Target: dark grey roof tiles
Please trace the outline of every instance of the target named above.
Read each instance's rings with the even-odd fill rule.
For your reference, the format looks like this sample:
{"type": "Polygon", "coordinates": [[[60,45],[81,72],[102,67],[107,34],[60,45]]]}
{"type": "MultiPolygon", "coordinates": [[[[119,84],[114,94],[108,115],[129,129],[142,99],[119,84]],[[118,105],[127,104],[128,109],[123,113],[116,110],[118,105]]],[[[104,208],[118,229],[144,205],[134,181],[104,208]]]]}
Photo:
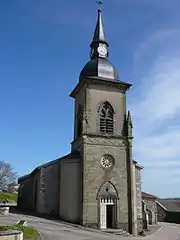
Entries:
{"type": "Polygon", "coordinates": [[[98,18],[95,30],[93,39],[92,43],[95,42],[99,42],[106,43],[108,45],[107,41],[106,41],[104,29],[103,24],[101,11],[99,8],[98,13],[98,18]]]}
{"type": "Polygon", "coordinates": [[[90,59],[86,65],[85,65],[80,74],[79,81],[81,81],[86,78],[89,77],[99,77],[104,78],[110,81],[119,81],[119,77],[118,73],[113,65],[109,62],[108,58],[109,54],[109,50],[108,49],[109,45],[106,40],[105,37],[104,29],[103,24],[101,10],[98,10],[98,18],[95,30],[93,39],[90,45],[91,49],[91,54],[92,52],[90,59]],[[107,52],[103,54],[99,52],[98,48],[102,48],[107,52]]]}
{"type": "Polygon", "coordinates": [[[157,203],[158,202],[165,208],[167,208],[165,209],[169,212],[180,212],[180,208],[175,202],[171,200],[161,199],[157,199],[157,203]]]}
{"type": "Polygon", "coordinates": [[[87,77],[99,77],[107,79],[116,81],[119,80],[119,76],[118,73],[115,68],[109,61],[108,59],[104,58],[97,58],[89,61],[82,70],[80,74],[80,81],[86,78],[87,77]]]}

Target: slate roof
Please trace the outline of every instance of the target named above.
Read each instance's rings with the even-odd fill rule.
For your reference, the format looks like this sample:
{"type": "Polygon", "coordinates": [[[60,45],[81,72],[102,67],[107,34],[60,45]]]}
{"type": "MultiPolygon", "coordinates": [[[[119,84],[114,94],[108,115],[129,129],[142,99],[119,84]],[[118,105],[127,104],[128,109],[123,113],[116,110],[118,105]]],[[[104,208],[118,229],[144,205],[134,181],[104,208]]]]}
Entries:
{"type": "Polygon", "coordinates": [[[52,161],[48,162],[37,167],[37,169],[41,169],[42,168],[47,167],[61,160],[74,158],[75,159],[79,159],[80,157],[80,153],[78,151],[74,151],[70,153],[69,154],[64,156],[52,161]]]}
{"type": "Polygon", "coordinates": [[[157,199],[157,197],[148,193],[142,192],[142,198],[148,198],[153,199],[157,199]]]}
{"type": "Polygon", "coordinates": [[[91,50],[91,55],[90,60],[81,71],[79,79],[81,81],[88,77],[92,76],[93,77],[102,77],[111,81],[115,81],[120,80],[119,77],[118,73],[114,66],[109,62],[108,57],[108,49],[109,45],[106,40],[104,30],[102,16],[100,8],[98,11],[98,18],[96,26],[92,43],[90,44],[91,50]],[[105,55],[101,55],[98,50],[98,45],[99,47],[101,43],[102,44],[104,45],[107,52],[105,55]]]}
{"type": "Polygon", "coordinates": [[[24,180],[28,178],[34,174],[34,173],[42,168],[44,168],[54,164],[61,160],[70,159],[79,159],[80,157],[80,153],[78,151],[74,151],[72,152],[67,155],[52,161],[48,162],[37,167],[29,174],[23,176],[19,178],[18,177],[18,182],[22,180],[24,180]]]}
{"type": "Polygon", "coordinates": [[[176,202],[172,200],[168,199],[157,199],[157,204],[158,202],[167,210],[165,211],[172,212],[180,212],[180,202],[176,202]]]}

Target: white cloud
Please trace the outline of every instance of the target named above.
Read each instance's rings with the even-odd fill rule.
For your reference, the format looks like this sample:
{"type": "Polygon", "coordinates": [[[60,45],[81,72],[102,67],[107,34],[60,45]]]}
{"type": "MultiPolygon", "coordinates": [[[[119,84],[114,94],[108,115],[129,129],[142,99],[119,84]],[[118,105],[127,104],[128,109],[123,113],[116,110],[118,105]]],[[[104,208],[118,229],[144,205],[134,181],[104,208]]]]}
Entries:
{"type": "Polygon", "coordinates": [[[143,66],[143,68],[141,68],[141,72],[142,71],[144,67],[144,58],[148,58],[145,61],[148,62],[151,58],[152,57],[154,62],[154,57],[157,57],[165,55],[164,54],[168,56],[172,54],[173,51],[174,55],[177,51],[176,44],[178,48],[180,37],[180,29],[178,28],[169,28],[167,29],[160,29],[162,30],[157,29],[153,34],[149,36],[147,40],[139,45],[138,49],[139,50],[135,52],[134,57],[134,70],[135,72],[139,70],[139,66],[143,66]],[[158,53],[162,52],[161,53],[161,54],[158,53]]]}
{"type": "MultiPolygon", "coordinates": [[[[158,161],[156,162],[149,162],[145,163],[145,167],[154,168],[160,168],[158,167],[162,168],[165,167],[165,168],[169,167],[167,168],[172,167],[180,167],[180,161],[158,161]]],[[[179,174],[180,176],[180,168],[175,170],[173,168],[173,174],[179,174]]]]}
{"type": "MultiPolygon", "coordinates": [[[[135,57],[140,58],[141,58],[143,53],[144,55],[153,45],[157,45],[157,43],[159,43],[158,48],[160,44],[163,47],[162,43],[167,42],[169,38],[171,43],[173,42],[180,33],[180,30],[176,28],[170,28],[168,29],[163,29],[155,31],[145,42],[141,43],[140,47],[139,48],[137,53],[136,51],[135,57]],[[173,36],[175,36],[175,39],[173,39],[173,36]]],[[[167,48],[167,46],[165,47],[167,48]]],[[[165,50],[167,51],[167,49],[165,50]]],[[[172,48],[171,49],[172,51],[172,48]]]]}
{"type": "MultiPolygon", "coordinates": [[[[156,195],[161,194],[159,195],[168,194],[175,195],[177,187],[176,184],[180,182],[180,46],[172,45],[172,50],[171,55],[168,47],[168,55],[165,47],[159,52],[155,54],[155,58],[152,57],[153,49],[151,40],[147,45],[147,41],[143,46],[143,51],[146,50],[146,56],[151,54],[153,64],[150,66],[149,70],[140,81],[140,85],[130,100],[130,106],[132,113],[134,128],[134,155],[137,161],[138,161],[145,166],[143,176],[143,188],[150,188],[153,192],[155,188],[156,195]],[[171,183],[171,189],[174,185],[174,192],[170,189],[160,187],[166,183],[171,183]],[[159,188],[157,186],[153,188],[152,184],[158,184],[159,188]],[[176,172],[176,178],[174,175],[176,172]],[[176,167],[177,169],[171,168],[176,167]]],[[[159,36],[151,39],[153,41],[165,38],[170,35],[164,32],[163,33],[163,38],[159,36]]],[[[180,35],[179,31],[174,32],[180,40],[180,35]]],[[[143,54],[141,61],[145,60],[143,54]]]]}

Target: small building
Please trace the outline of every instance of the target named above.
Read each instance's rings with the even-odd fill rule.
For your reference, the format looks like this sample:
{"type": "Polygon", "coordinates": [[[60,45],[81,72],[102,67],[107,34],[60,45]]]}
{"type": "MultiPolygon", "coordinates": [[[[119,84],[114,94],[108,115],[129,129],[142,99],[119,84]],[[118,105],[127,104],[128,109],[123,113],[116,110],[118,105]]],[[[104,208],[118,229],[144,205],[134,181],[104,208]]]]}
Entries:
{"type": "Polygon", "coordinates": [[[180,199],[176,199],[170,198],[168,199],[157,199],[156,204],[157,202],[157,220],[160,222],[165,222],[176,223],[180,224],[180,199]]]}
{"type": "Polygon", "coordinates": [[[8,185],[8,190],[7,191],[11,193],[17,193],[18,191],[19,185],[15,182],[13,182],[8,185]]]}
{"type": "Polygon", "coordinates": [[[157,223],[157,210],[156,201],[157,197],[148,193],[142,192],[142,202],[143,216],[143,220],[147,222],[147,225],[156,225],[157,223]]]}

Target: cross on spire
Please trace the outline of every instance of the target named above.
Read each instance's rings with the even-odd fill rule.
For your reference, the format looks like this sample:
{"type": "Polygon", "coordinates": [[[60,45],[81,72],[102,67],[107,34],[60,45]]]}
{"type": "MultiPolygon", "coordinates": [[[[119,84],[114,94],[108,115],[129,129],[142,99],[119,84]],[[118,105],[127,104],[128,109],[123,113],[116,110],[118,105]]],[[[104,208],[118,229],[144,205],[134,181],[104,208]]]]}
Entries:
{"type": "Polygon", "coordinates": [[[100,8],[103,3],[102,1],[98,0],[96,2],[99,6],[99,10],[100,8]]]}

